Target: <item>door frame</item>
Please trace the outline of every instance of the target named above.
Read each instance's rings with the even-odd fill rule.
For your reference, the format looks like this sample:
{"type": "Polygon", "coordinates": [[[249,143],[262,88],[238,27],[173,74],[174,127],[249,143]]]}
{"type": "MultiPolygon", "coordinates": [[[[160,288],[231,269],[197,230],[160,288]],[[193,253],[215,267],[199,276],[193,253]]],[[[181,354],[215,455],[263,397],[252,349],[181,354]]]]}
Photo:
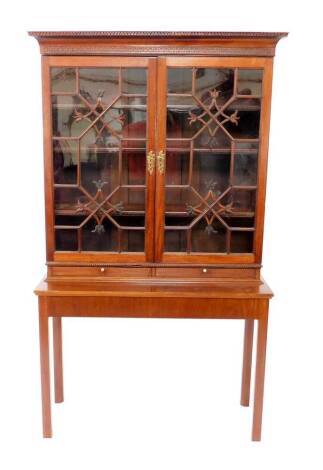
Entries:
{"type": "Polygon", "coordinates": [[[273,58],[232,57],[178,57],[168,56],[158,58],[157,73],[157,142],[156,153],[163,151],[166,155],[166,169],[162,175],[156,170],[156,211],[155,246],[155,261],[163,263],[182,263],[187,264],[194,263],[243,264],[261,263],[262,252],[264,217],[266,186],[269,132],[273,58]],[[195,67],[258,68],[263,68],[263,85],[262,89],[260,125],[259,132],[258,175],[258,181],[256,193],[255,225],[253,253],[249,254],[233,254],[219,253],[215,254],[203,253],[186,253],[182,252],[164,253],[164,245],[165,195],[165,174],[167,170],[166,135],[167,87],[167,67],[195,67]]]}
{"type": "Polygon", "coordinates": [[[96,262],[137,263],[152,262],[154,258],[155,200],[155,169],[151,174],[146,170],[145,229],[145,253],[127,252],[118,253],[114,252],[74,251],[55,251],[55,218],[54,194],[52,131],[51,100],[51,86],[50,67],[91,67],[95,68],[104,67],[147,67],[147,154],[151,151],[155,152],[156,120],[156,75],[157,61],[156,57],[121,57],[97,56],[93,57],[85,56],[42,56],[42,85],[43,107],[44,147],[44,175],[45,197],[46,241],[46,249],[47,261],[62,262],[96,262]]]}

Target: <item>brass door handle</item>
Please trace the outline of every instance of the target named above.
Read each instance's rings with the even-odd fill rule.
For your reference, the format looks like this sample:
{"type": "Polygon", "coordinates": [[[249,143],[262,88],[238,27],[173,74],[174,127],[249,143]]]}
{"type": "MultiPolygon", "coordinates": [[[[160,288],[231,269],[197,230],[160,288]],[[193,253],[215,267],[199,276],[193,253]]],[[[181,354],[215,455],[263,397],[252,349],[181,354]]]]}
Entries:
{"type": "Polygon", "coordinates": [[[146,158],[147,158],[147,170],[150,176],[151,175],[154,173],[155,166],[155,162],[156,156],[154,151],[149,151],[146,158]]]}
{"type": "Polygon", "coordinates": [[[165,152],[161,150],[158,154],[157,157],[157,167],[160,175],[162,175],[165,173],[166,157],[165,152]]]}

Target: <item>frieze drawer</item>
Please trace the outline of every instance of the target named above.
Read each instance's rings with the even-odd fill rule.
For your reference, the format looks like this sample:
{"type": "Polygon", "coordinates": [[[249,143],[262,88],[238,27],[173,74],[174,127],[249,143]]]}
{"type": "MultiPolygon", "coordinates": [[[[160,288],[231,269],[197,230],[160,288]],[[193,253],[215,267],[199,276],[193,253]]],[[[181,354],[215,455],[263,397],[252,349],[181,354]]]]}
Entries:
{"type": "Polygon", "coordinates": [[[151,277],[151,268],[131,267],[107,267],[103,266],[87,267],[80,267],[71,266],[67,267],[49,267],[48,273],[49,277],[62,277],[75,278],[79,277],[114,278],[142,278],[151,277]]]}
{"type": "Polygon", "coordinates": [[[199,267],[190,268],[182,267],[164,267],[160,268],[156,268],[156,277],[164,278],[168,277],[173,278],[183,278],[183,277],[204,279],[213,278],[224,278],[228,279],[232,278],[257,279],[258,274],[258,270],[253,268],[247,269],[219,268],[199,267]]]}

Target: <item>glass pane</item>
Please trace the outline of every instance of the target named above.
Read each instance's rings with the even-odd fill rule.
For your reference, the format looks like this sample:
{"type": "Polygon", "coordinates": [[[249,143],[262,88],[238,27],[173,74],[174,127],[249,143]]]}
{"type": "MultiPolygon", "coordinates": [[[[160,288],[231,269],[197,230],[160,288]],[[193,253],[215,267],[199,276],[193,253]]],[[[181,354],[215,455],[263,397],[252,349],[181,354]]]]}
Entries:
{"type": "Polygon", "coordinates": [[[193,216],[191,216],[186,212],[181,213],[169,212],[171,213],[166,213],[165,222],[165,226],[168,227],[176,227],[174,226],[181,227],[186,227],[188,228],[191,223],[193,219],[193,216]]]}
{"type": "Polygon", "coordinates": [[[123,208],[123,212],[136,211],[140,211],[144,213],[145,209],[145,201],[146,193],[145,189],[135,188],[130,188],[132,187],[127,188],[121,187],[117,191],[113,193],[110,200],[113,205],[122,204],[123,208]]]}
{"type": "Polygon", "coordinates": [[[80,97],[76,96],[52,96],[52,113],[53,137],[79,137],[82,132],[88,128],[91,124],[88,119],[81,120],[78,116],[88,114],[90,110],[83,102],[80,97]]]}
{"type": "Polygon", "coordinates": [[[167,151],[167,164],[166,181],[166,185],[184,185],[188,184],[189,180],[189,154],[181,152],[173,151],[167,151]]]}
{"type": "Polygon", "coordinates": [[[193,167],[192,186],[205,198],[210,190],[214,192],[216,196],[220,194],[229,186],[230,170],[230,154],[205,153],[201,152],[195,152],[193,160],[193,167]]]}
{"type": "Polygon", "coordinates": [[[237,141],[239,140],[235,141],[235,148],[238,150],[248,151],[249,150],[258,150],[258,145],[259,145],[257,141],[237,141]]]}
{"type": "Polygon", "coordinates": [[[195,191],[190,188],[174,188],[170,186],[166,188],[165,195],[166,209],[166,213],[170,212],[170,215],[174,213],[181,212],[187,215],[188,211],[188,206],[196,206],[201,203],[201,199],[195,191]]]}
{"type": "Polygon", "coordinates": [[[99,230],[95,219],[91,219],[82,229],[82,250],[87,251],[110,251],[114,252],[118,251],[118,229],[110,220],[106,219],[102,222],[102,228],[99,230]]]}
{"type": "Polygon", "coordinates": [[[257,172],[258,154],[236,154],[234,158],[234,173],[233,184],[235,185],[248,186],[257,185],[257,172]]]}
{"type": "Polygon", "coordinates": [[[233,139],[258,139],[259,135],[260,117],[260,99],[239,99],[233,101],[226,110],[229,116],[237,116],[231,121],[222,120],[222,123],[225,129],[233,139]]]}
{"type": "Polygon", "coordinates": [[[146,161],[146,152],[134,149],[135,150],[123,151],[122,154],[122,184],[127,185],[145,185],[145,177],[146,167],[145,169],[146,161]]]}
{"type": "Polygon", "coordinates": [[[192,113],[196,112],[197,109],[196,104],[191,105],[179,104],[167,104],[167,139],[190,139],[194,137],[202,128],[204,124],[196,120],[191,120],[192,113]]]}
{"type": "Polygon", "coordinates": [[[54,195],[55,207],[56,211],[63,210],[75,211],[80,201],[82,202],[86,197],[84,193],[80,189],[74,188],[70,188],[55,188],[54,195]]]}
{"type": "Polygon", "coordinates": [[[234,253],[252,253],[253,251],[253,232],[244,232],[238,231],[240,232],[232,232],[231,235],[231,252],[234,253]]]}
{"type": "Polygon", "coordinates": [[[76,93],[76,72],[74,68],[60,68],[52,67],[51,70],[51,89],[52,93],[62,93],[60,92],[66,93],[70,92],[71,93],[76,93]]]}
{"type": "Polygon", "coordinates": [[[232,229],[239,228],[253,228],[254,226],[254,217],[252,212],[251,211],[247,214],[240,214],[238,210],[234,209],[230,212],[232,213],[228,212],[222,214],[222,218],[227,225],[232,229]]]}
{"type": "Polygon", "coordinates": [[[63,250],[123,252],[128,251],[143,252],[145,243],[146,160],[147,134],[147,69],[127,68],[83,68],[67,70],[52,70],[52,89],[64,94],[52,95],[54,181],[55,185],[77,184],[77,188],[55,187],[55,210],[56,250],[63,250]],[[75,89],[79,82],[79,90],[75,89]]]}
{"type": "Polygon", "coordinates": [[[117,132],[122,134],[122,138],[126,139],[130,137],[145,139],[146,137],[146,107],[137,106],[134,100],[132,104],[122,104],[120,99],[109,111],[105,117],[105,121],[117,132]]]}
{"type": "Polygon", "coordinates": [[[263,71],[260,69],[238,69],[238,93],[242,95],[256,95],[261,96],[262,92],[262,83],[263,71]]]}
{"type": "Polygon", "coordinates": [[[234,77],[234,73],[233,69],[217,68],[200,68],[195,70],[195,96],[199,98],[206,106],[210,106],[214,97],[214,91],[217,95],[216,99],[218,104],[223,105],[233,95],[234,77]]]}
{"type": "Polygon", "coordinates": [[[209,226],[204,220],[199,222],[193,227],[192,232],[192,252],[198,252],[221,253],[226,252],[226,236],[227,230],[220,222],[216,220],[209,226]]]}
{"type": "Polygon", "coordinates": [[[197,148],[202,149],[224,150],[228,151],[231,147],[231,140],[227,133],[225,133],[220,127],[214,128],[216,127],[212,125],[210,129],[207,125],[195,138],[195,144],[197,148]]]}
{"type": "Polygon", "coordinates": [[[181,140],[180,138],[176,139],[175,137],[174,139],[170,138],[172,139],[167,139],[166,144],[167,147],[166,147],[168,151],[172,152],[175,148],[175,151],[179,151],[177,150],[181,149],[184,151],[189,152],[190,150],[191,144],[190,140],[181,140]]]}
{"type": "Polygon", "coordinates": [[[57,141],[57,140],[53,142],[53,155],[54,159],[53,163],[54,179],[55,184],[76,184],[77,180],[78,149],[78,141],[64,140],[57,141]]]}
{"type": "Polygon", "coordinates": [[[76,229],[86,220],[87,214],[80,212],[75,213],[70,206],[68,207],[66,206],[59,209],[55,215],[55,226],[58,231],[63,230],[71,231],[72,229],[76,229]]]}
{"type": "Polygon", "coordinates": [[[255,209],[256,199],[256,191],[242,190],[238,189],[234,189],[229,194],[228,198],[232,204],[232,208],[233,212],[245,212],[247,217],[254,213],[255,209]]]}
{"type": "Polygon", "coordinates": [[[180,230],[166,230],[165,233],[165,251],[168,252],[186,252],[187,250],[187,235],[186,231],[180,230]]]}
{"type": "Polygon", "coordinates": [[[114,150],[110,150],[107,148],[102,148],[90,145],[86,145],[86,140],[81,139],[81,184],[84,189],[94,196],[100,187],[100,189],[103,195],[109,195],[119,184],[118,172],[119,158],[119,152],[114,150]]]}
{"type": "Polygon", "coordinates": [[[167,105],[168,109],[174,110],[175,112],[179,112],[187,110],[197,109],[197,105],[196,101],[192,95],[188,96],[184,96],[180,94],[171,94],[173,95],[168,95],[167,105]]]}
{"type": "Polygon", "coordinates": [[[111,103],[119,93],[119,70],[115,68],[81,68],[79,71],[80,93],[83,98],[92,106],[96,105],[99,99],[103,109],[111,103]]]}
{"type": "Polygon", "coordinates": [[[55,235],[56,249],[60,251],[74,251],[78,249],[78,245],[77,230],[69,229],[67,230],[55,230],[55,235]]]}
{"type": "Polygon", "coordinates": [[[168,93],[174,93],[178,94],[191,93],[192,91],[192,68],[168,68],[168,74],[167,85],[168,93]]]}
{"type": "Polygon", "coordinates": [[[147,108],[147,98],[148,97],[139,95],[137,96],[131,96],[123,94],[118,101],[119,106],[120,105],[124,108],[128,107],[132,109],[133,111],[142,110],[146,110],[147,108]]]}
{"type": "Polygon", "coordinates": [[[138,215],[138,213],[127,211],[125,211],[125,214],[121,216],[122,215],[115,215],[114,219],[120,227],[126,231],[128,227],[133,227],[134,231],[138,229],[144,229],[145,225],[145,219],[143,213],[142,215],[138,215]]]}
{"type": "Polygon", "coordinates": [[[55,233],[56,249],[60,251],[74,251],[78,250],[78,228],[82,223],[85,219],[86,216],[83,214],[76,214],[74,210],[72,210],[71,205],[66,205],[56,210],[55,219],[55,233]]]}
{"type": "Polygon", "coordinates": [[[121,86],[122,90],[122,93],[129,94],[147,94],[147,74],[146,69],[142,68],[123,68],[122,71],[122,82],[121,86]]]}
{"type": "Polygon", "coordinates": [[[122,251],[127,252],[143,252],[144,250],[144,240],[145,236],[144,231],[134,231],[126,230],[122,232],[122,240],[121,245],[122,251]]]}
{"type": "Polygon", "coordinates": [[[166,144],[166,176],[165,251],[199,252],[210,253],[250,252],[250,246],[253,242],[253,235],[258,167],[259,134],[261,107],[262,70],[252,69],[210,68],[172,68],[168,69],[166,144]],[[241,188],[254,186],[254,190],[241,188]],[[169,230],[172,226],[176,230],[169,230]],[[231,234],[236,233],[231,239],[231,234]]]}

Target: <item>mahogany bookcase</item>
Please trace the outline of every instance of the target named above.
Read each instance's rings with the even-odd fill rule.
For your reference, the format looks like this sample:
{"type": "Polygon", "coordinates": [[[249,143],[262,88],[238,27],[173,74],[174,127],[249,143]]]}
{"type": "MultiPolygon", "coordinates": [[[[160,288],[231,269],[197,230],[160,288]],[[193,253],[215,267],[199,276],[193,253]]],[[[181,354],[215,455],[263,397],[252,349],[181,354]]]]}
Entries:
{"type": "Polygon", "coordinates": [[[260,440],[262,416],[268,308],[272,293],[260,275],[262,251],[273,59],[276,43],[288,33],[180,32],[30,32],[39,41],[42,58],[47,274],[35,291],[39,299],[39,316],[43,425],[43,437],[52,437],[50,393],[48,317],[53,317],[55,402],[63,402],[62,341],[62,317],[107,316],[165,318],[206,318],[243,319],[245,323],[241,400],[243,406],[249,406],[254,320],[258,325],[252,440],[260,440]]]}

